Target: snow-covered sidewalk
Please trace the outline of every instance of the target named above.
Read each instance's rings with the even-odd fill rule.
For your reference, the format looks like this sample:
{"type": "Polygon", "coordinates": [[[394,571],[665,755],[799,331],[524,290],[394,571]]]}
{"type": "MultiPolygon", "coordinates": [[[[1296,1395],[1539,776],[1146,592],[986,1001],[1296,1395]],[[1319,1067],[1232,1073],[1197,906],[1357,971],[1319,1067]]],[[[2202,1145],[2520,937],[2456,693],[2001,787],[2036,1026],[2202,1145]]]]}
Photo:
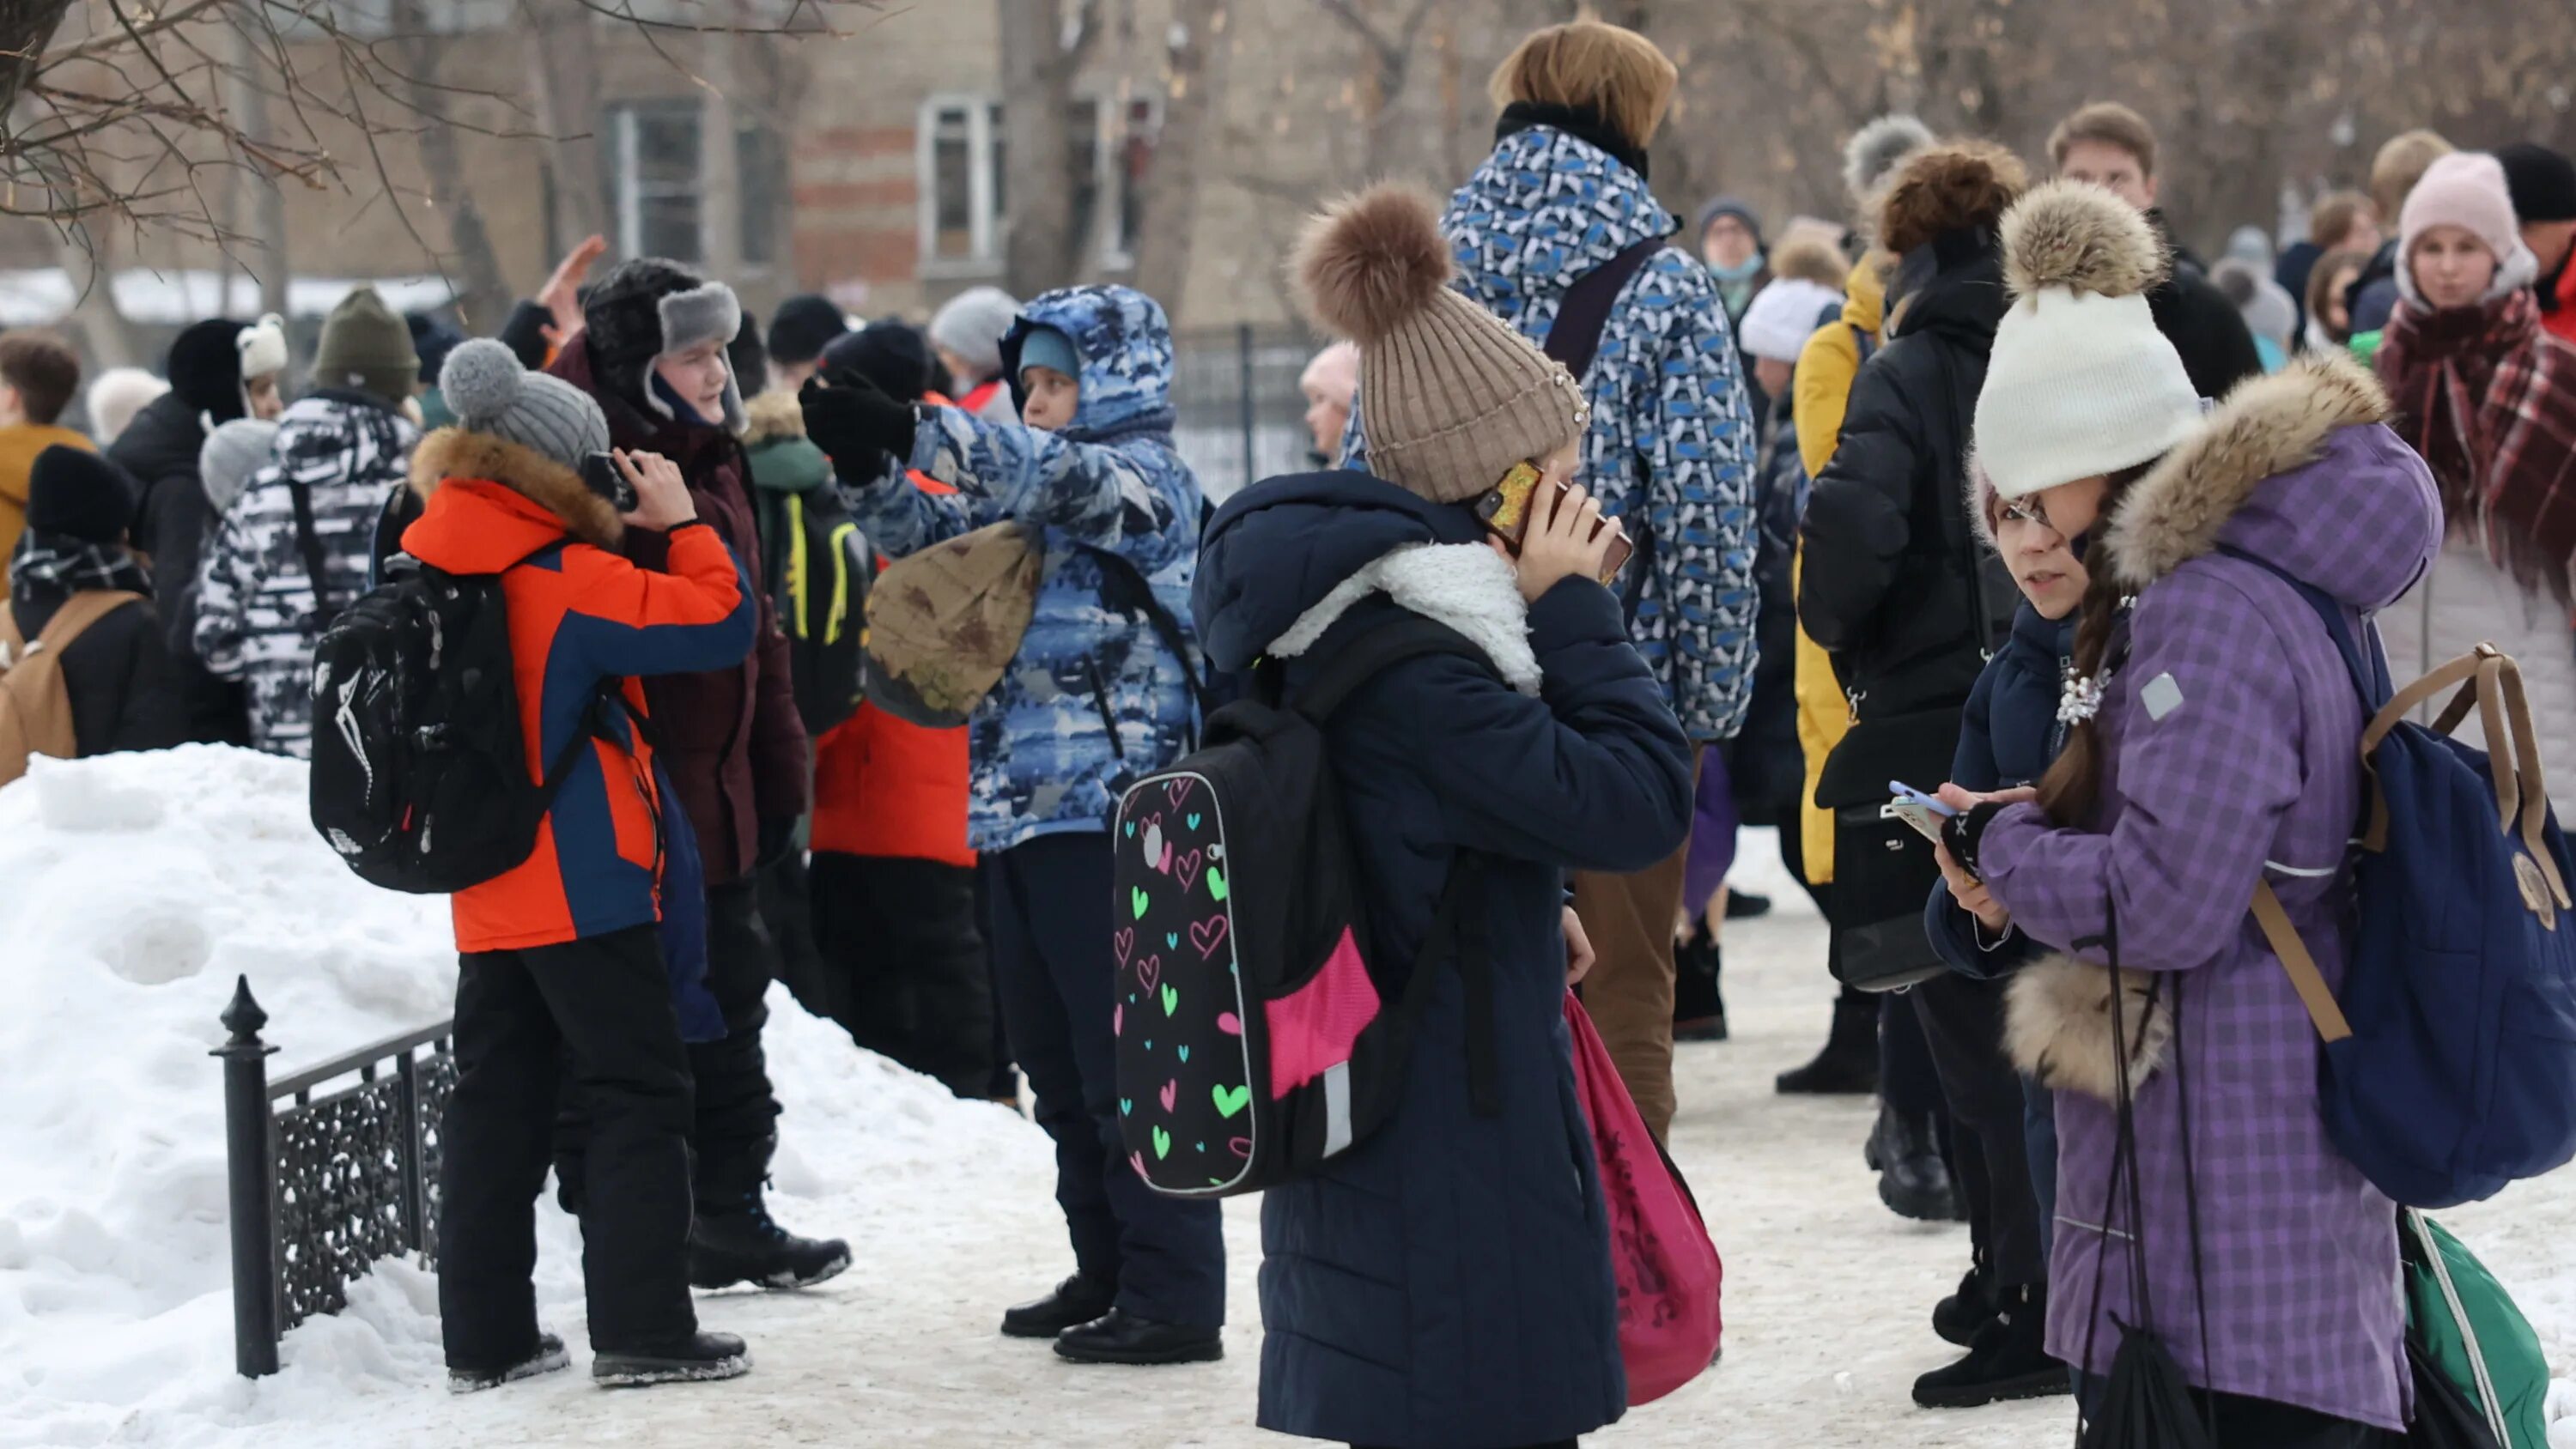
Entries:
{"type": "MultiPolygon", "coordinates": [[[[1247,1446],[1290,1443],[1251,1428],[1259,1350],[1257,1202],[1229,1206],[1233,1322],[1224,1364],[1171,1370],[1080,1369],[993,1331],[1002,1306],[1042,1292],[1069,1268],[1043,1134],[1002,1108],[963,1102],[854,1048],[778,995],[771,1050],[786,1115],[775,1206],[799,1230],[848,1235],[859,1260],[850,1275],[804,1295],[725,1294],[701,1299],[703,1321],[750,1337],[756,1371],[734,1384],[606,1394],[587,1385],[572,1226],[545,1209],[540,1289],[550,1323],[574,1344],[575,1372],[460,1400],[442,1392],[433,1279],[393,1262],[359,1285],[350,1311],[291,1333],[282,1374],[254,1385],[231,1377],[216,1064],[202,1056],[234,970],[252,972],[288,1068],[438,1014],[449,970],[437,911],[370,893],[310,846],[294,767],[226,752],[191,751],[55,770],[0,795],[0,924],[20,1007],[0,1019],[12,1101],[0,1138],[0,1446],[787,1445],[1247,1446]]],[[[1768,835],[1747,835],[1739,884],[1774,895],[1778,913],[1729,928],[1726,986],[1736,1040],[1681,1049],[1676,1154],[1709,1214],[1727,1268],[1725,1361],[1696,1384],[1586,1442],[1602,1449],[1723,1444],[2055,1447],[2070,1434],[2066,1400],[1936,1415],[1910,1406],[1910,1379],[1955,1354],[1929,1332],[1928,1311],[1966,1266],[1965,1229],[1904,1224],[1880,1207],[1860,1158],[1868,1103],[1774,1097],[1770,1078],[1813,1051],[1829,1011],[1821,926],[1777,868],[1768,835]]],[[[2563,1374],[2576,1353],[2576,1172],[2444,1217],[2515,1288],[2563,1374]]]]}

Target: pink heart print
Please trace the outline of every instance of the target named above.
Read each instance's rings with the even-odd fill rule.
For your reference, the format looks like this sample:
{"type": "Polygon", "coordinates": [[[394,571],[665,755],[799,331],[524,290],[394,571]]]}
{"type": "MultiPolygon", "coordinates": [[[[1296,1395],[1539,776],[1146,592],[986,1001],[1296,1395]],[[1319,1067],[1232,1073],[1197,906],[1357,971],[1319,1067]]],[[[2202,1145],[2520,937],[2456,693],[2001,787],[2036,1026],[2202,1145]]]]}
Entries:
{"type": "Polygon", "coordinates": [[[1166,788],[1167,797],[1171,805],[1176,808],[1183,803],[1191,791],[1193,783],[1188,777],[1167,782],[1166,788]]]}
{"type": "Polygon", "coordinates": [[[1233,1036],[1241,1036],[1243,1029],[1241,1019],[1233,1012],[1220,1013],[1216,1023],[1222,1033],[1233,1036]]]}
{"type": "Polygon", "coordinates": [[[1229,1140],[1228,1145],[1230,1151],[1236,1156],[1248,1159],[1252,1145],[1250,1139],[1245,1137],[1237,1137],[1229,1140]]]}
{"type": "Polygon", "coordinates": [[[1230,928],[1227,917],[1222,914],[1191,924],[1190,934],[1193,945],[1202,952],[1203,957],[1211,957],[1225,939],[1230,928]]]}
{"type": "Polygon", "coordinates": [[[1149,993],[1155,990],[1158,984],[1160,964],[1159,953],[1145,957],[1137,963],[1137,970],[1140,982],[1149,993]]]}
{"type": "Polygon", "coordinates": [[[1119,964],[1123,966],[1129,962],[1135,942],[1135,931],[1131,928],[1117,930],[1114,936],[1114,944],[1119,964]]]}
{"type": "Polygon", "coordinates": [[[1113,1037],[1123,1036],[1123,1003],[1113,1005],[1113,1037]]]}
{"type": "MultiPolygon", "coordinates": [[[[1178,857],[1176,864],[1177,873],[1185,892],[1193,888],[1203,863],[1203,851],[1194,849],[1186,855],[1178,857]]],[[[1167,845],[1167,853],[1172,848],[1167,845]]]]}
{"type": "Polygon", "coordinates": [[[1150,1181],[1142,1156],[1141,1152],[1131,1152],[1130,1157],[1131,1165],[1140,1180],[1150,1181]]]}
{"type": "Polygon", "coordinates": [[[1164,1110],[1167,1114],[1175,1110],[1177,1098],[1177,1080],[1173,1078],[1160,1091],[1160,1100],[1164,1110]]]}

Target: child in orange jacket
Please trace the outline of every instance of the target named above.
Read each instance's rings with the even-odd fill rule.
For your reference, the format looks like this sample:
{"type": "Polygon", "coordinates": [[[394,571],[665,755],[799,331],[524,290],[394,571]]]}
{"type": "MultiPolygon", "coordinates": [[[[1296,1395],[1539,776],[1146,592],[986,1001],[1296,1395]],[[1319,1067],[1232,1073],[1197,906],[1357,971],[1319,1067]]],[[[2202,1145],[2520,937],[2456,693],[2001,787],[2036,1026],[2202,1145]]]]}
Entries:
{"type": "Polygon", "coordinates": [[[460,965],[454,1031],[458,1076],[442,1124],[440,1309],[452,1391],[481,1390],[565,1366],[563,1343],[537,1326],[533,1297],[534,1203],[553,1153],[558,1088],[567,1078],[585,1113],[584,1265],[596,1381],[625,1385],[736,1377],[749,1366],[740,1338],[698,1331],[684,1269],[692,1206],[688,1136],[693,1098],[683,1034],[723,1031],[704,986],[703,908],[689,825],[656,761],[638,675],[722,669],[750,652],[758,613],[737,561],[696,512],[678,468],[653,454],[615,455],[639,502],[624,518],[581,478],[582,460],[607,449],[609,428],[597,402],[559,380],[527,372],[502,344],[475,340],[453,350],[440,387],[459,424],[423,440],[410,468],[425,510],[401,535],[405,553],[447,574],[501,576],[531,779],[580,733],[597,731],[557,793],[527,861],[452,898],[460,965]],[[628,526],[669,532],[668,571],[639,569],[617,551],[628,526]]]}

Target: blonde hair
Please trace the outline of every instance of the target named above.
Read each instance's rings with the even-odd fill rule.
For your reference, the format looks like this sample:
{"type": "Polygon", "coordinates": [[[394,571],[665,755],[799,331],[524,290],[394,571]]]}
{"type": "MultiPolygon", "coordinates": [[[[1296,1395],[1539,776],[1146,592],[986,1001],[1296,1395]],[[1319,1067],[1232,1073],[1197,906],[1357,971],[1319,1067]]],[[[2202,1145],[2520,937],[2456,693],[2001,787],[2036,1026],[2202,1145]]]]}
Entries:
{"type": "Polygon", "coordinates": [[[1588,17],[1538,30],[1523,40],[1492,74],[1488,93],[1498,108],[1526,102],[1590,110],[1639,151],[1647,147],[1668,114],[1678,82],[1677,66],[1657,45],[1639,33],[1588,17]]]}
{"type": "Polygon", "coordinates": [[[2426,128],[2400,133],[2383,144],[2375,155],[2369,175],[2369,192],[2384,224],[2400,216],[2404,202],[2434,161],[2458,149],[2439,134],[2426,128]]]}
{"type": "Polygon", "coordinates": [[[1802,278],[1840,292],[1848,276],[1852,265],[1835,246],[1813,235],[1800,235],[1776,246],[1769,257],[1769,267],[1775,278],[1802,278]]]}

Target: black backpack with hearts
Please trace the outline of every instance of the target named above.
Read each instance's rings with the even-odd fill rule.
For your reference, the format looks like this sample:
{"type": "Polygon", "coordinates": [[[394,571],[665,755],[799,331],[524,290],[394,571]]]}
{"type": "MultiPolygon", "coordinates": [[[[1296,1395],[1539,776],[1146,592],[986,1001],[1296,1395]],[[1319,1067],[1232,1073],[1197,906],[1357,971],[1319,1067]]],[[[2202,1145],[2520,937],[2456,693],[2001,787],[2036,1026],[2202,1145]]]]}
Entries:
{"type": "MultiPolygon", "coordinates": [[[[1208,721],[1203,749],[1129,787],[1113,822],[1117,1073],[1121,1127],[1132,1167],[1155,1192],[1202,1199],[1258,1191],[1295,1178],[1370,1136],[1400,1099],[1410,1039],[1439,966],[1456,957],[1467,980],[1470,1019],[1491,1023],[1489,965],[1482,953],[1456,950],[1461,924],[1482,886],[1480,861],[1462,853],[1418,954],[1390,964],[1375,947],[1323,725],[1358,686],[1401,661],[1441,653],[1487,662],[1469,640],[1439,623],[1410,614],[1352,639],[1314,679],[1282,696],[1274,671],[1264,671],[1253,696],[1222,707],[1208,721]]],[[[1479,1111],[1495,1110],[1491,1038],[1471,1038],[1469,1071],[1479,1111]]]]}

